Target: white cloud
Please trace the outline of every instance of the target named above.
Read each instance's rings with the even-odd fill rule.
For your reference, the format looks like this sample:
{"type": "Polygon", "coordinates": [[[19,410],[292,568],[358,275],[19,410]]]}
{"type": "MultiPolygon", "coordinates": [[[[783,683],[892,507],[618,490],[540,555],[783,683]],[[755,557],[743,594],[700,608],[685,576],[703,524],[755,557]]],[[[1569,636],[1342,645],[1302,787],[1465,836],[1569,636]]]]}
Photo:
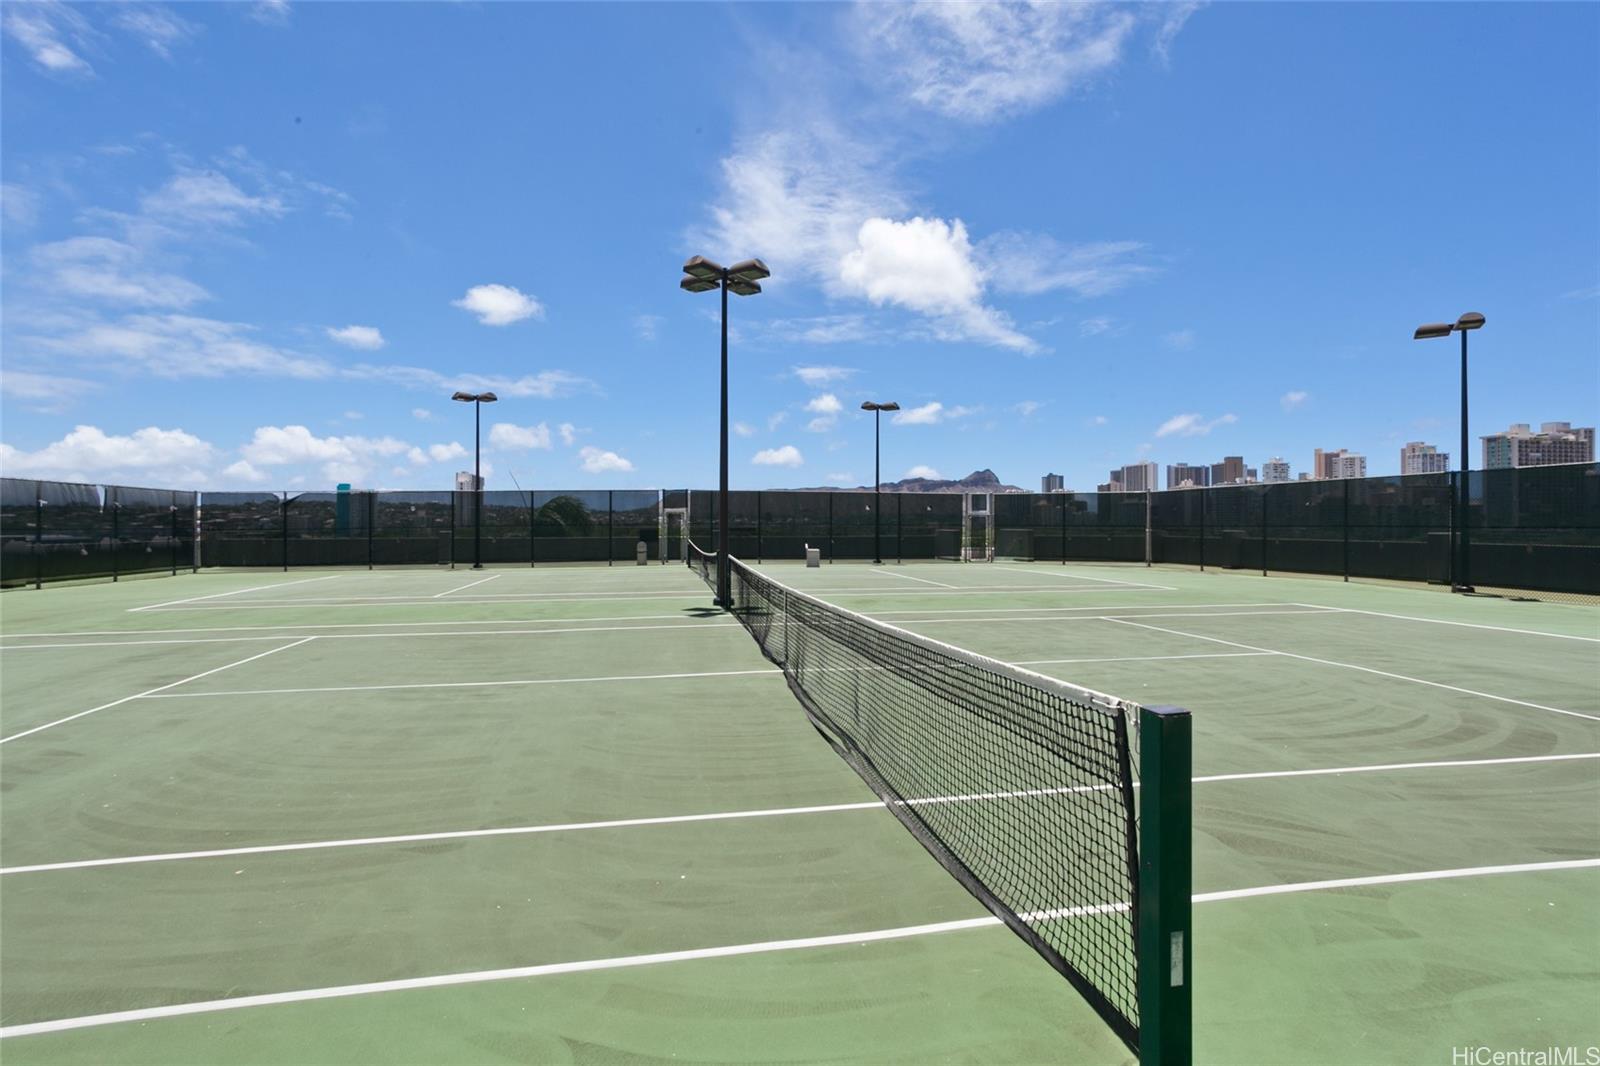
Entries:
{"type": "Polygon", "coordinates": [[[660,326],[664,320],[662,316],[650,314],[642,314],[635,316],[633,322],[635,330],[641,340],[653,341],[657,339],[660,326]]]}
{"type": "Polygon", "coordinates": [[[1088,425],[1097,427],[1107,425],[1110,420],[1105,416],[1101,415],[1097,415],[1089,419],[1088,425]]]}
{"type": "Polygon", "coordinates": [[[767,422],[767,428],[769,432],[773,431],[787,419],[787,414],[784,412],[776,412],[768,417],[767,422]]]}
{"type": "Polygon", "coordinates": [[[800,379],[806,386],[814,388],[844,380],[856,373],[856,369],[833,366],[796,366],[791,369],[794,376],[800,379]]]}
{"type": "Polygon", "coordinates": [[[1309,397],[1309,392],[1302,390],[1292,390],[1280,397],[1280,405],[1285,412],[1292,411],[1302,405],[1309,397]]]}
{"type": "Polygon", "coordinates": [[[1113,320],[1106,316],[1097,316],[1082,320],[1079,324],[1080,336],[1087,337],[1100,335],[1111,330],[1113,325],[1113,320]]]}
{"type": "Polygon", "coordinates": [[[508,423],[496,423],[491,427],[490,442],[493,447],[516,450],[537,449],[551,449],[551,436],[549,428],[545,422],[532,426],[520,426],[508,423]]]}
{"type": "Polygon", "coordinates": [[[635,467],[632,463],[615,452],[603,450],[593,446],[584,446],[579,452],[581,469],[589,473],[631,472],[635,467]]]}
{"type": "Polygon", "coordinates": [[[341,344],[351,348],[363,350],[378,350],[385,346],[386,341],[377,327],[353,325],[340,328],[327,327],[325,331],[328,337],[341,344]]]}
{"type": "Polygon", "coordinates": [[[186,171],[176,175],[157,191],[142,198],[140,207],[152,218],[198,226],[236,225],[253,218],[277,218],[287,213],[288,207],[277,194],[252,195],[239,188],[228,176],[216,171],[186,171]]]}
{"type": "Polygon", "coordinates": [[[134,365],[155,376],[168,378],[213,377],[242,373],[309,379],[329,377],[334,371],[327,363],[251,339],[248,325],[175,314],[159,315],[141,314],[127,316],[116,322],[95,322],[60,336],[34,339],[33,344],[51,353],[110,363],[124,369],[134,365]]]}
{"type": "Polygon", "coordinates": [[[357,364],[339,371],[341,376],[358,380],[375,380],[408,388],[425,389],[444,392],[463,391],[476,392],[493,391],[501,398],[557,398],[596,388],[592,380],[561,370],[550,370],[515,378],[479,375],[450,375],[427,368],[397,365],[357,364]]]}
{"type": "Polygon", "coordinates": [[[907,478],[920,478],[932,480],[942,480],[940,472],[936,469],[928,465],[914,465],[903,476],[907,478]]]}
{"type": "Polygon", "coordinates": [[[1039,401],[1027,400],[1018,403],[1014,405],[1013,409],[1025,418],[1031,417],[1035,413],[1045,404],[1039,401]]]}
{"type": "Polygon", "coordinates": [[[198,34],[200,27],[183,19],[170,9],[151,3],[126,3],[117,6],[116,25],[138,39],[159,56],[170,61],[172,48],[187,42],[198,34]]]}
{"type": "Polygon", "coordinates": [[[983,304],[984,274],[977,262],[963,222],[918,216],[900,223],[887,218],[870,218],[863,222],[857,234],[857,246],[840,261],[839,278],[846,291],[863,296],[877,306],[893,304],[930,316],[943,339],[964,339],[1030,352],[1038,350],[1036,342],[1012,329],[1007,315],[983,304]]]}
{"type": "Polygon", "coordinates": [[[837,425],[837,418],[833,416],[821,416],[809,420],[805,427],[808,432],[819,433],[831,432],[837,425]]]}
{"type": "Polygon", "coordinates": [[[792,445],[784,445],[779,447],[759,451],[752,457],[752,463],[756,465],[779,466],[794,468],[803,465],[803,457],[799,449],[792,445]]]}
{"type": "Polygon", "coordinates": [[[1201,8],[1205,4],[1196,0],[1179,0],[1159,6],[1163,17],[1152,46],[1152,51],[1163,65],[1170,64],[1170,49],[1172,43],[1191,15],[1201,8]]]}
{"type": "Polygon", "coordinates": [[[259,0],[249,7],[249,17],[264,25],[275,26],[283,26],[288,24],[291,14],[291,6],[288,0],[259,0]]]}
{"type": "Polygon", "coordinates": [[[431,421],[434,417],[433,413],[427,409],[418,407],[412,409],[411,413],[414,418],[423,421],[431,421]]]}
{"type": "Polygon", "coordinates": [[[9,226],[20,229],[30,227],[37,222],[39,211],[40,199],[37,193],[19,183],[0,183],[0,213],[9,226]]]}
{"type": "Polygon", "coordinates": [[[69,295],[143,307],[184,308],[208,298],[210,294],[202,287],[179,276],[148,271],[138,268],[144,254],[131,245],[105,237],[80,236],[36,246],[30,254],[42,272],[36,280],[54,295],[69,295]]]}
{"type": "Polygon", "coordinates": [[[427,450],[428,457],[435,462],[446,462],[458,459],[464,459],[471,454],[461,443],[453,441],[448,443],[436,443],[429,446],[427,450]]]}
{"type": "Polygon", "coordinates": [[[360,420],[364,419],[364,415],[362,412],[354,410],[348,410],[344,412],[343,417],[347,420],[360,420]]]}
{"type": "Polygon", "coordinates": [[[837,396],[831,393],[824,393],[815,397],[805,405],[805,410],[816,414],[829,415],[834,415],[842,411],[843,407],[837,396]]]}
{"type": "Polygon", "coordinates": [[[1175,350],[1184,351],[1191,349],[1195,341],[1195,334],[1193,330],[1183,329],[1164,334],[1163,339],[1166,344],[1175,350]]]}
{"type": "Polygon", "coordinates": [[[254,484],[259,484],[267,481],[270,475],[259,470],[246,460],[238,460],[223,469],[222,476],[226,482],[235,483],[243,482],[254,484]]]}
{"type": "Polygon", "coordinates": [[[258,426],[249,442],[237,452],[255,466],[288,466],[300,463],[322,463],[348,467],[364,467],[376,456],[406,455],[412,446],[393,437],[319,437],[304,426],[258,426]]]}
{"type": "Polygon", "coordinates": [[[912,3],[867,3],[854,8],[867,64],[898,92],[919,105],[959,120],[986,122],[1039,107],[1100,76],[1117,63],[1136,20],[1132,12],[1107,5],[1068,3],[997,4],[912,3]]]}
{"type": "Polygon", "coordinates": [[[183,430],[147,427],[126,435],[110,435],[92,425],[79,425],[63,437],[32,453],[0,443],[0,462],[9,476],[55,477],[70,480],[88,480],[132,474],[143,480],[170,485],[194,485],[206,479],[206,471],[217,452],[211,444],[183,430]]]}
{"type": "Polygon", "coordinates": [[[577,436],[577,431],[572,423],[562,423],[558,428],[559,434],[564,445],[571,447],[576,442],[577,436]]]}
{"type": "Polygon", "coordinates": [[[1209,434],[1213,428],[1237,422],[1237,416],[1231,413],[1225,414],[1209,421],[1204,420],[1198,413],[1187,413],[1174,416],[1163,423],[1156,429],[1155,437],[1160,438],[1170,436],[1201,436],[1209,434]]]}
{"type": "Polygon", "coordinates": [[[754,435],[756,431],[755,428],[744,422],[740,421],[735,421],[731,427],[732,431],[738,436],[747,438],[754,435]]]}
{"type": "Polygon", "coordinates": [[[5,369],[0,369],[0,394],[19,400],[33,403],[40,409],[53,411],[63,409],[85,392],[98,390],[100,386],[96,383],[78,378],[5,369]]]}
{"type": "Polygon", "coordinates": [[[966,417],[978,413],[981,409],[976,407],[958,406],[947,408],[940,402],[934,401],[915,407],[904,409],[894,414],[892,420],[895,425],[929,425],[952,419],[966,417]]]}
{"type": "Polygon", "coordinates": [[[481,325],[504,326],[531,317],[543,318],[544,310],[538,300],[513,287],[499,284],[486,284],[470,287],[462,298],[452,301],[453,305],[477,315],[481,325]]]}
{"type": "Polygon", "coordinates": [[[71,6],[58,0],[36,3],[9,3],[0,8],[0,21],[5,33],[13,37],[27,50],[38,65],[53,74],[78,75],[92,75],[93,67],[68,45],[64,39],[70,39],[73,46],[82,49],[93,42],[95,35],[87,20],[71,6]]]}
{"type": "MultiPolygon", "coordinates": [[[[1145,246],[1136,241],[1113,241],[1068,245],[1046,235],[1004,231],[982,240],[977,253],[986,275],[1000,291],[1033,295],[1062,289],[1082,297],[1103,296],[1158,273],[1157,268],[1133,259],[1145,246]]],[[[1096,333],[1110,327],[1109,319],[1090,320],[1105,323],[1096,333]]]]}

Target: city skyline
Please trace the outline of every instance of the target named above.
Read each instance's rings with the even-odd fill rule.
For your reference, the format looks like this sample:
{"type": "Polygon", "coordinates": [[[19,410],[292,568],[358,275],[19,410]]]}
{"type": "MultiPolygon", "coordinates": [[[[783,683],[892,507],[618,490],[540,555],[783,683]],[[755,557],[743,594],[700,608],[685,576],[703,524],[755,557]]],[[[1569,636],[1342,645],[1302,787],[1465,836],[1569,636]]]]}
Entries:
{"type": "Polygon", "coordinates": [[[862,485],[872,478],[872,425],[861,399],[900,402],[883,426],[883,477],[957,477],[983,467],[1024,486],[1048,469],[1083,490],[1130,462],[1299,456],[1333,444],[1387,469],[1407,441],[1458,439],[1455,348],[1411,341],[1416,325],[1481,310],[1489,324],[1472,337],[1473,436],[1537,414],[1591,426],[1600,418],[1597,134],[1596,6],[1263,5],[1159,6],[639,5],[624,19],[581,5],[280,5],[264,20],[248,5],[149,6],[157,22],[122,19],[114,6],[18,5],[4,22],[0,351],[0,464],[10,474],[206,489],[445,488],[472,452],[472,422],[451,391],[492,389],[502,397],[483,424],[486,487],[708,485],[716,479],[716,308],[676,288],[684,259],[763,257],[774,276],[731,308],[732,486],[862,485]],[[698,99],[638,87],[679,85],[688,69],[716,70],[741,92],[698,99]],[[1470,127],[1482,149],[1465,168],[1438,146],[1438,131],[1470,127]],[[1306,115],[1355,115],[1334,139],[1306,115]],[[296,70],[284,92],[239,93],[239,84],[275,84],[296,70]],[[1020,54],[984,47],[995,36],[1029,42],[1020,54]],[[630,79],[593,79],[601,58],[630,79]]]}

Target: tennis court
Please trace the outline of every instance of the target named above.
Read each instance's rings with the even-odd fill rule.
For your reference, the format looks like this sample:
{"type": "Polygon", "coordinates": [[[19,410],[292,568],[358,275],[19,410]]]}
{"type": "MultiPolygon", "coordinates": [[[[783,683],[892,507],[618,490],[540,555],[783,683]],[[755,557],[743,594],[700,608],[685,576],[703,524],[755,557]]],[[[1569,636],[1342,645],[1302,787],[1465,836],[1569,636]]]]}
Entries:
{"type": "MultiPolygon", "coordinates": [[[[1066,982],[943,870],[812,728],[777,669],[687,567],[658,566],[228,573],[8,593],[4,601],[0,745],[0,1010],[6,1062],[573,1061],[1131,1062],[1130,1052],[1066,982]]],[[[1134,702],[1186,706],[1194,718],[1194,1057],[1212,1063],[1450,1062],[1453,1047],[1586,1048],[1600,1040],[1600,608],[1460,596],[1419,588],[1141,566],[1017,563],[804,566],[766,563],[776,581],[908,630],[1134,702]]]]}

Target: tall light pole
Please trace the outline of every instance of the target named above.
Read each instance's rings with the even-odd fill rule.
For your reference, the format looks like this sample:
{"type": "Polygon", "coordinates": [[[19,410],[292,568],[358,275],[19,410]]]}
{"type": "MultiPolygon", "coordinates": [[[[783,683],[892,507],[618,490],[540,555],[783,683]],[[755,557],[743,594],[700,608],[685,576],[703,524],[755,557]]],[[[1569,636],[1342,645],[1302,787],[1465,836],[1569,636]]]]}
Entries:
{"type": "Polygon", "coordinates": [[[721,290],[721,385],[717,583],[716,604],[726,609],[732,608],[728,555],[729,537],[729,451],[727,317],[728,293],[744,296],[759,294],[762,290],[759,281],[770,276],[770,271],[760,259],[748,259],[726,268],[702,256],[694,256],[683,265],[685,277],[680,280],[680,288],[696,293],[717,289],[721,290]]]}
{"type": "Polygon", "coordinates": [[[1470,536],[1468,527],[1469,495],[1468,361],[1468,332],[1482,328],[1486,317],[1480,313],[1469,312],[1460,316],[1455,323],[1435,323],[1419,326],[1414,333],[1414,340],[1448,337],[1452,330],[1461,334],[1460,381],[1460,483],[1458,487],[1455,525],[1457,530],[1457,563],[1451,589],[1456,592],[1469,593],[1475,591],[1470,582],[1469,565],[1470,536]]]}
{"type": "Polygon", "coordinates": [[[498,398],[494,392],[471,393],[456,391],[451,398],[455,401],[474,403],[475,412],[475,431],[474,496],[475,502],[474,531],[474,569],[482,569],[481,550],[481,515],[483,496],[483,480],[481,474],[481,404],[496,402],[498,398]]]}
{"type": "Polygon", "coordinates": [[[867,401],[862,403],[861,409],[874,412],[875,428],[874,469],[875,474],[874,485],[875,498],[874,503],[875,527],[874,546],[874,564],[882,566],[881,549],[881,478],[880,467],[881,445],[881,413],[885,411],[896,411],[900,409],[897,402],[882,403],[867,401]]]}

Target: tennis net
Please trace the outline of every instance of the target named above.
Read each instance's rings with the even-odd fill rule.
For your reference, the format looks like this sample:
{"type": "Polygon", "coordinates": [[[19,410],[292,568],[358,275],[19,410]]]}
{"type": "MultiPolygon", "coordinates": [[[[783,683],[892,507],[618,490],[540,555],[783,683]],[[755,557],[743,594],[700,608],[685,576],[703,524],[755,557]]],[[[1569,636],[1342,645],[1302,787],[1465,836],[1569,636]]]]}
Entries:
{"type": "MultiPolygon", "coordinates": [[[[814,725],[936,859],[976,897],[1072,984],[1131,1049],[1140,1050],[1139,934],[1140,860],[1130,719],[1137,706],[876,621],[781,584],[730,557],[731,609],[783,674],[814,725]]],[[[687,563],[715,590],[716,557],[690,544],[687,563]]]]}

